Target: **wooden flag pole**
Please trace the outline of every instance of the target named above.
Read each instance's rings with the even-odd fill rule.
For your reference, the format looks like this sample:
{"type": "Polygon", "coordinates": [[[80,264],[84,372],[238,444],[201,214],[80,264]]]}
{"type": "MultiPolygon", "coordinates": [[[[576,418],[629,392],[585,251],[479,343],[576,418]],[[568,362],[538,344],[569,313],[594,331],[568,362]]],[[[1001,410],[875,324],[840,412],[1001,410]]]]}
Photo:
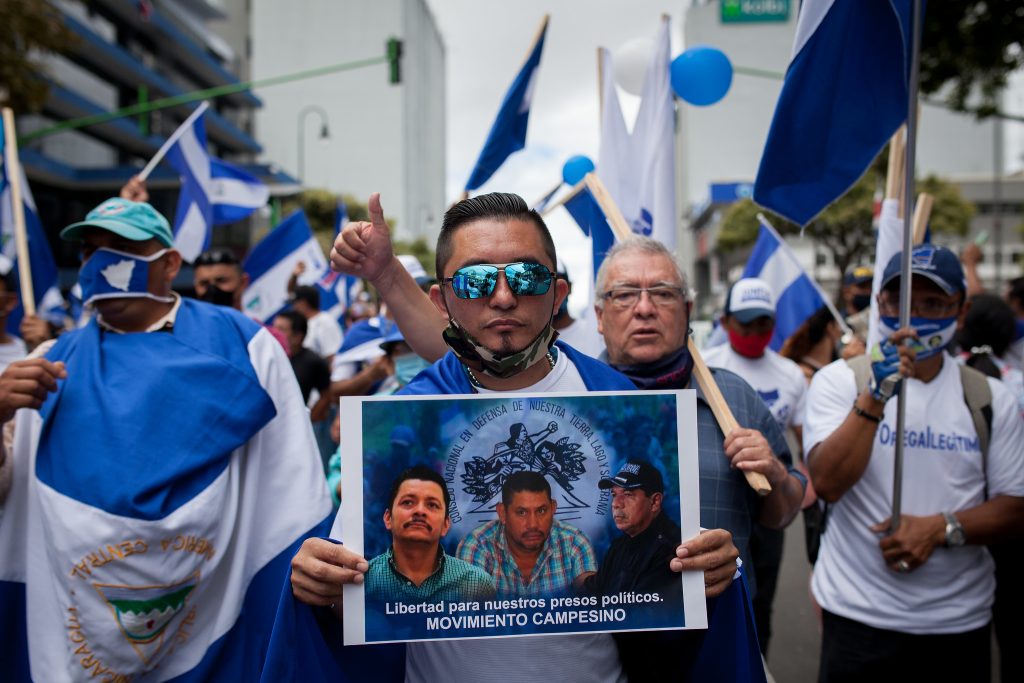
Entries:
{"type": "MultiPolygon", "coordinates": [[[[710,371],[704,362],[692,338],[688,336],[688,349],[694,361],[693,375],[721,430],[727,436],[740,426],[723,397],[710,371]]],[[[618,240],[632,234],[624,217],[595,173],[589,173],[583,181],[603,210],[618,240]]],[[[764,496],[771,492],[772,488],[766,477],[759,472],[745,471],[744,475],[748,483],[759,495],[764,496]]]]}
{"type": "Polygon", "coordinates": [[[913,219],[913,241],[914,245],[919,245],[923,243],[934,202],[934,198],[930,194],[922,192],[918,196],[913,219]]]}
{"type": "Polygon", "coordinates": [[[2,115],[5,143],[5,160],[6,174],[11,190],[12,215],[14,223],[14,231],[20,281],[21,301],[25,315],[35,315],[36,310],[25,221],[21,182],[22,175],[18,153],[14,114],[10,108],[3,107],[2,115]]]}
{"type": "Polygon", "coordinates": [[[899,200],[901,205],[900,211],[902,212],[904,173],[903,169],[906,125],[900,127],[891,139],[890,143],[886,182],[885,198],[899,200]]]}

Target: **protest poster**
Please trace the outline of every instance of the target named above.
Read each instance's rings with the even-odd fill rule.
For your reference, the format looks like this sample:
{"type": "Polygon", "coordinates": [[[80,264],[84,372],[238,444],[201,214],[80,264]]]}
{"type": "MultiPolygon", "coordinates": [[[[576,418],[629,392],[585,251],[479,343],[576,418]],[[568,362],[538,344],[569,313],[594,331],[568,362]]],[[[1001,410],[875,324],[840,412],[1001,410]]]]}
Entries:
{"type": "MultiPolygon", "coordinates": [[[[346,397],[341,402],[342,510],[343,542],[371,562],[364,583],[344,586],[344,644],[640,630],[707,628],[702,572],[660,575],[657,584],[609,591],[601,567],[614,541],[627,537],[615,522],[612,481],[626,463],[630,472],[656,473],[662,493],[645,497],[649,511],[657,500],[671,530],[680,529],[672,545],[699,532],[699,509],[695,392],[659,391],[521,394],[421,397],[346,397]],[[536,508],[550,521],[523,525],[510,516],[522,513],[520,493],[503,506],[503,487],[512,489],[512,481],[536,480],[538,473],[550,489],[551,510],[536,508]],[[509,534],[515,547],[541,548],[530,578],[524,581],[509,550],[509,534]],[[576,562],[560,562],[558,572],[542,569],[547,554],[555,552],[555,542],[579,555],[576,562]],[[399,482],[401,472],[417,464],[440,476],[435,481],[399,482]],[[430,571],[402,573],[404,567],[424,569],[427,558],[430,571]],[[590,569],[598,574],[582,582],[590,569]],[[501,525],[498,513],[509,516],[501,525]]],[[[610,582],[622,589],[623,579],[610,582]]],[[[629,533],[631,543],[642,538],[629,533]]]]}

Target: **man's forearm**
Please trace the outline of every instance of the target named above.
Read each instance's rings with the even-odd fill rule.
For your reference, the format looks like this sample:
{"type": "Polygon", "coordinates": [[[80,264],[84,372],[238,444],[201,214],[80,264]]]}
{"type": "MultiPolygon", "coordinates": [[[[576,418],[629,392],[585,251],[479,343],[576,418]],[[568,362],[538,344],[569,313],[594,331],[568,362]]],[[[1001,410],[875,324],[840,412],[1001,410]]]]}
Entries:
{"type": "Polygon", "coordinates": [[[787,473],[786,478],[774,485],[772,491],[763,501],[759,521],[762,525],[774,529],[782,529],[788,526],[795,517],[800,508],[804,492],[801,482],[791,474],[787,473]]]}
{"type": "Polygon", "coordinates": [[[442,332],[447,325],[447,321],[437,310],[428,297],[420,288],[399,261],[395,257],[378,280],[372,283],[381,295],[393,318],[402,332],[406,342],[416,353],[427,361],[434,362],[446,353],[448,349],[441,336],[442,332]]]}
{"type": "Polygon", "coordinates": [[[943,511],[953,513],[963,528],[967,544],[982,545],[1002,542],[1024,538],[1024,498],[1001,495],[995,497],[976,507],[960,511],[943,511]]]}
{"type": "MultiPolygon", "coordinates": [[[[815,490],[819,497],[830,503],[838,501],[863,475],[869,461],[878,423],[868,417],[860,416],[852,406],[846,419],[830,436],[813,448],[807,456],[808,467],[815,490]]],[[[881,417],[885,404],[876,400],[865,390],[853,404],[869,416],[881,417]]]]}

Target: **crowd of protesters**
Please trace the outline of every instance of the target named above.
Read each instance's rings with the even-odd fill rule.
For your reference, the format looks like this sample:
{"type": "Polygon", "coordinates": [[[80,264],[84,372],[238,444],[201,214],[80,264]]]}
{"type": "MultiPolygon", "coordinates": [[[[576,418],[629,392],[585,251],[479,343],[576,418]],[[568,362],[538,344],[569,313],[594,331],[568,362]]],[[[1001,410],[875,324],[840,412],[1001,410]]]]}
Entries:
{"type": "MultiPolygon", "coordinates": [[[[0,578],[27,584],[23,611],[4,615],[12,666],[31,666],[36,681],[72,666],[88,669],[79,655],[41,651],[46,628],[69,628],[59,614],[80,602],[72,588],[41,592],[31,584],[61,577],[38,568],[65,561],[33,546],[33,533],[58,544],[75,533],[63,518],[90,505],[105,513],[95,537],[74,546],[78,554],[141,534],[145,524],[179,513],[198,529],[216,515],[223,545],[266,544],[257,563],[244,550],[203,568],[203,590],[224,589],[219,577],[241,572],[270,591],[287,581],[296,600],[340,617],[341,584],[361,581],[367,562],[343,545],[333,515],[343,495],[339,398],[343,396],[696,388],[687,342],[693,299],[687,275],[661,243],[635,236],[615,244],[596,275],[593,315],[573,319],[567,308],[569,281],[542,219],[515,196],[496,193],[458,202],[447,212],[437,248],[436,280],[413,258],[394,255],[378,196],[370,197],[370,221],[352,223],[339,235],[331,257],[335,269],[366,279],[377,296],[353,301],[339,319],[321,310],[317,288],[297,285],[301,263],[289,284],[289,307],[268,321],[250,321],[238,311],[247,279],[235,254],[222,250],[205,251],[194,264],[196,300],[185,299],[169,288],[181,264],[166,220],[143,201],[111,198],[61,235],[82,246],[82,288],[92,317],[75,331],[26,315],[18,338],[3,329],[17,298],[10,275],[0,280],[0,414],[6,424],[0,463],[0,553],[21,557],[0,578]],[[472,269],[495,264],[494,280],[476,295],[456,289],[455,278],[483,277],[472,269]],[[134,459],[139,448],[165,454],[170,446],[194,453],[180,472],[165,458],[134,459]],[[190,508],[197,491],[224,485],[218,509],[190,508]],[[529,290],[507,270],[525,264],[548,285],[529,290]],[[286,531],[274,522],[274,505],[305,509],[286,531]],[[131,489],[106,492],[101,479],[122,476],[131,489]],[[123,282],[112,281],[120,258],[132,262],[123,282]],[[32,617],[34,611],[59,613],[56,621],[32,617]],[[260,489],[264,477],[281,479],[276,488],[260,489]],[[283,450],[291,454],[287,465],[271,463],[283,450]]],[[[724,343],[702,352],[740,428],[724,434],[701,392],[697,411],[701,526],[712,530],[694,539],[673,538],[659,571],[703,570],[710,601],[732,581],[738,556],[751,590],[760,651],[771,665],[772,603],[782,557],[782,532],[802,509],[813,573],[811,594],[823,630],[820,681],[914,678],[990,680],[993,627],[1003,680],[1021,680],[1024,670],[1016,644],[1021,591],[1013,576],[1024,529],[1024,277],[1011,281],[1005,292],[982,291],[976,247],[962,255],[926,243],[914,249],[910,328],[899,328],[901,273],[896,255],[877,279],[869,266],[855,266],[844,276],[838,321],[828,307],[815,312],[777,352],[770,347],[780,293],[754,277],[731,283],[720,320],[724,343]],[[900,437],[905,450],[900,524],[891,521],[894,450],[900,437]],[[882,343],[865,349],[872,297],[877,303],[882,343]],[[746,471],[765,475],[773,492],[759,499],[744,481],[746,471]],[[897,396],[906,397],[904,432],[897,434],[897,396]]],[[[473,680],[486,667],[536,671],[565,681],[678,680],[693,672],[676,659],[685,643],[633,636],[565,636],[497,641],[455,641],[409,646],[403,661],[408,680],[473,680]]],[[[209,641],[184,667],[212,680],[229,669],[212,644],[226,637],[253,638],[242,650],[251,676],[259,678],[269,628],[242,634],[200,619],[191,638],[209,641]]],[[[97,630],[89,655],[115,671],[116,658],[97,630]]],[[[391,435],[391,448],[409,454],[416,436],[400,430],[391,435]]],[[[122,671],[141,671],[168,654],[156,657],[118,663],[122,671]]],[[[224,601],[241,610],[249,592],[224,601]]],[[[364,473],[390,482],[394,471],[364,473]]]]}

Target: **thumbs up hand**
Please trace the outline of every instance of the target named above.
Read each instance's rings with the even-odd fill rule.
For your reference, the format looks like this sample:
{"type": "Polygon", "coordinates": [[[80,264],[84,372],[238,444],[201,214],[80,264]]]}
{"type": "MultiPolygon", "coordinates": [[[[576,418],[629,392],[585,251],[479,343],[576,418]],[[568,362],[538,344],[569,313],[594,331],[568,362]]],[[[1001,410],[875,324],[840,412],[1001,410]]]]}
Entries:
{"type": "Polygon", "coordinates": [[[374,284],[394,259],[394,254],[389,227],[385,221],[379,193],[372,193],[368,202],[369,221],[355,221],[348,223],[336,239],[331,252],[331,267],[335,270],[349,275],[364,278],[374,284]]]}

